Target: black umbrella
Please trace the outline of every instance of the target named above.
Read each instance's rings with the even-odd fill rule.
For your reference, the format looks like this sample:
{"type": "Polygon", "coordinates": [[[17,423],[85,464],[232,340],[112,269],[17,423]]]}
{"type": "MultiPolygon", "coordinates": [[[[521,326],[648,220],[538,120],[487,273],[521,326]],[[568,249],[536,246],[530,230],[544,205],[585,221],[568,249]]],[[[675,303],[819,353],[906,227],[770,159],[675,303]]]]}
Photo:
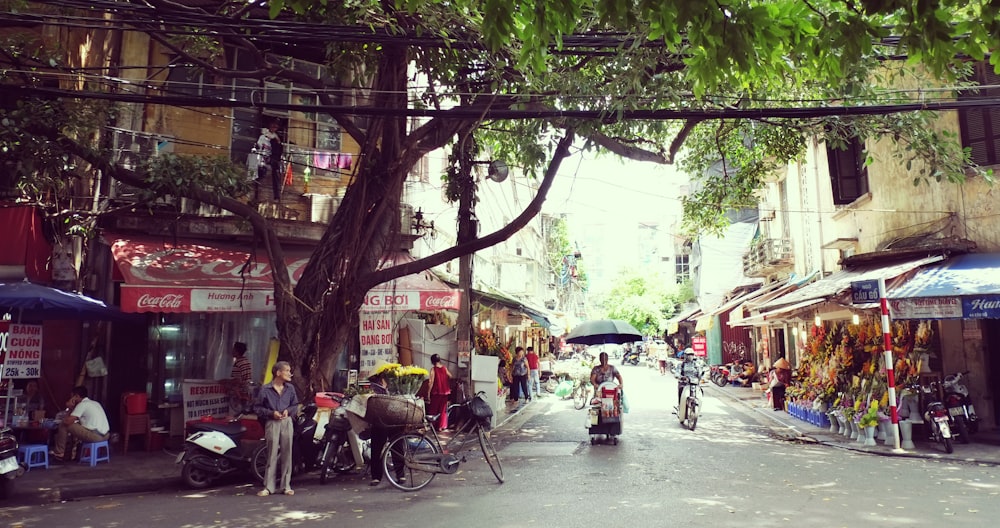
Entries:
{"type": "Polygon", "coordinates": [[[101,301],[81,294],[68,292],[23,281],[12,283],[0,283],[0,313],[9,313],[16,319],[42,320],[69,319],[118,320],[127,321],[137,320],[114,307],[110,307],[101,301]]]}
{"type": "Polygon", "coordinates": [[[620,320],[607,319],[582,322],[570,332],[566,338],[566,343],[591,345],[611,343],[618,344],[642,340],[642,334],[630,324],[620,320]]]}

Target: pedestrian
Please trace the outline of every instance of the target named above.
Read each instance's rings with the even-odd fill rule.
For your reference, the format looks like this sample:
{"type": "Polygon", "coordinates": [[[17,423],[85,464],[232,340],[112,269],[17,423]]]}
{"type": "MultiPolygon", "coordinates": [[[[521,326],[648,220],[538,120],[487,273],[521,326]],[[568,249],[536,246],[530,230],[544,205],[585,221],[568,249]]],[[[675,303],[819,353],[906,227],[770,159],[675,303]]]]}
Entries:
{"type": "Polygon", "coordinates": [[[780,357],[774,364],[769,377],[769,384],[773,408],[776,411],[784,410],[785,402],[785,394],[787,385],[791,382],[791,372],[789,363],[784,357],[780,357]]]}
{"type": "Polygon", "coordinates": [[[448,428],[447,409],[451,387],[450,381],[452,376],[438,354],[432,354],[431,359],[432,367],[429,374],[430,402],[428,414],[435,415],[440,414],[438,429],[442,431],[448,428]]]}
{"type": "Polygon", "coordinates": [[[529,371],[528,388],[529,386],[529,396],[537,397],[540,396],[540,360],[538,355],[530,345],[526,350],[526,358],[528,363],[529,371]]]}
{"type": "MultiPolygon", "coordinates": [[[[377,419],[369,424],[370,446],[371,453],[380,453],[384,450],[391,432],[390,429],[379,424],[377,419]]],[[[379,370],[380,365],[385,363],[383,359],[378,361],[373,371],[377,373],[369,377],[372,394],[389,395],[385,373],[379,370]]],[[[372,460],[370,464],[371,480],[368,486],[378,486],[385,472],[380,460],[372,460]]],[[[397,482],[405,481],[403,470],[405,462],[393,452],[391,457],[397,476],[397,482]]]]}
{"type": "Polygon", "coordinates": [[[531,401],[531,396],[528,390],[528,382],[527,384],[529,370],[524,348],[519,346],[515,350],[515,355],[512,365],[512,401],[520,401],[522,392],[527,401],[531,401]]]}
{"type": "Polygon", "coordinates": [[[55,444],[51,453],[52,457],[59,460],[71,459],[76,442],[96,442],[108,440],[110,436],[110,425],[104,408],[100,403],[90,399],[86,387],[78,386],[72,389],[65,413],[56,433],[55,444]]]}
{"type": "Polygon", "coordinates": [[[263,490],[258,492],[257,496],[268,496],[276,491],[277,467],[280,459],[281,472],[280,483],[282,492],[286,495],[294,495],[290,483],[292,467],[293,419],[298,410],[299,400],[294,386],[291,382],[292,378],[291,365],[285,361],[278,361],[272,368],[272,383],[262,387],[255,410],[258,416],[265,420],[265,441],[269,450],[263,490]]]}
{"type": "Polygon", "coordinates": [[[247,346],[245,342],[233,342],[231,352],[234,361],[229,378],[221,381],[227,388],[230,409],[229,418],[235,419],[245,412],[251,398],[250,388],[252,381],[252,365],[246,356],[247,346]]]}
{"type": "Polygon", "coordinates": [[[261,162],[258,166],[258,182],[267,174],[271,178],[274,201],[280,202],[281,189],[283,174],[281,170],[284,147],[278,132],[280,128],[280,122],[276,119],[271,121],[266,129],[262,129],[262,132],[256,143],[256,148],[261,158],[261,162]]]}

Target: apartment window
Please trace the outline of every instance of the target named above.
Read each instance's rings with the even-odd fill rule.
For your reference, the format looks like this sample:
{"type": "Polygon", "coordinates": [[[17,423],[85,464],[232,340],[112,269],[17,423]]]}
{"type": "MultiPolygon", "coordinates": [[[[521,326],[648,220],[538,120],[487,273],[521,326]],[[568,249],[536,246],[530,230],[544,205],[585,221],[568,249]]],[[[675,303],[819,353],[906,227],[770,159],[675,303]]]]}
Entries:
{"type": "Polygon", "coordinates": [[[866,156],[863,144],[859,138],[853,136],[843,147],[828,145],[827,150],[832,185],[834,204],[839,205],[849,204],[869,191],[867,169],[865,165],[866,156]]]}
{"type": "Polygon", "coordinates": [[[690,256],[686,254],[678,254],[675,259],[675,271],[676,283],[681,284],[690,280],[690,264],[689,262],[690,256]]]}
{"type": "MultiPolygon", "coordinates": [[[[1000,164],[1000,107],[992,106],[963,109],[959,110],[959,122],[962,145],[971,149],[971,157],[974,162],[982,166],[1000,164]]],[[[959,96],[959,100],[972,100],[988,98],[995,98],[1000,96],[1000,77],[994,73],[991,66],[986,62],[979,62],[974,66],[973,81],[984,87],[974,91],[963,91],[959,96]]]]}

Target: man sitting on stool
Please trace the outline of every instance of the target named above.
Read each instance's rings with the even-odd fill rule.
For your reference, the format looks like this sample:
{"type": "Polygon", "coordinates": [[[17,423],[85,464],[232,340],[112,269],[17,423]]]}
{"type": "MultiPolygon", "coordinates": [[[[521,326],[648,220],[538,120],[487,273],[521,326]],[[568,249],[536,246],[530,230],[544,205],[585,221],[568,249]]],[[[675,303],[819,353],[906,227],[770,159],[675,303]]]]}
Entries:
{"type": "Polygon", "coordinates": [[[104,409],[101,404],[88,398],[88,390],[82,386],[72,388],[71,396],[67,403],[67,413],[58,427],[52,456],[58,459],[64,459],[66,454],[71,455],[76,441],[89,443],[107,440],[110,435],[110,426],[104,409]],[[71,437],[74,443],[67,448],[67,442],[71,437]]]}

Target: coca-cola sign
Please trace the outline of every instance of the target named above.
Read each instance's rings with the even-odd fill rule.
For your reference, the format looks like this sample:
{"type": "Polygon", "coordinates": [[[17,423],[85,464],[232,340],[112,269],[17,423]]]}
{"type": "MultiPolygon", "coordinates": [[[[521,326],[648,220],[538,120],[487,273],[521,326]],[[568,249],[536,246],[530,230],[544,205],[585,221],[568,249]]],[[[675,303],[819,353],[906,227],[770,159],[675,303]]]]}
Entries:
{"type": "Polygon", "coordinates": [[[142,294],[136,302],[136,306],[141,309],[148,309],[159,308],[163,311],[177,309],[182,306],[183,296],[178,294],[168,294],[157,296],[149,294],[142,294]]]}
{"type": "Polygon", "coordinates": [[[450,292],[422,292],[421,297],[421,309],[429,311],[450,309],[452,310],[460,308],[460,298],[458,290],[450,292]]]}
{"type": "MultiPolygon", "coordinates": [[[[254,255],[239,250],[190,244],[170,244],[140,239],[119,239],[111,246],[115,259],[127,283],[153,285],[180,285],[186,282],[195,282],[203,286],[233,287],[248,286],[253,288],[271,285],[272,266],[263,252],[254,255]]],[[[285,262],[293,285],[298,281],[308,260],[307,256],[299,254],[285,258],[285,262]]]]}
{"type": "Polygon", "coordinates": [[[190,311],[190,301],[187,288],[137,288],[124,285],[121,291],[121,309],[126,312],[150,312],[181,313],[190,311]]]}

